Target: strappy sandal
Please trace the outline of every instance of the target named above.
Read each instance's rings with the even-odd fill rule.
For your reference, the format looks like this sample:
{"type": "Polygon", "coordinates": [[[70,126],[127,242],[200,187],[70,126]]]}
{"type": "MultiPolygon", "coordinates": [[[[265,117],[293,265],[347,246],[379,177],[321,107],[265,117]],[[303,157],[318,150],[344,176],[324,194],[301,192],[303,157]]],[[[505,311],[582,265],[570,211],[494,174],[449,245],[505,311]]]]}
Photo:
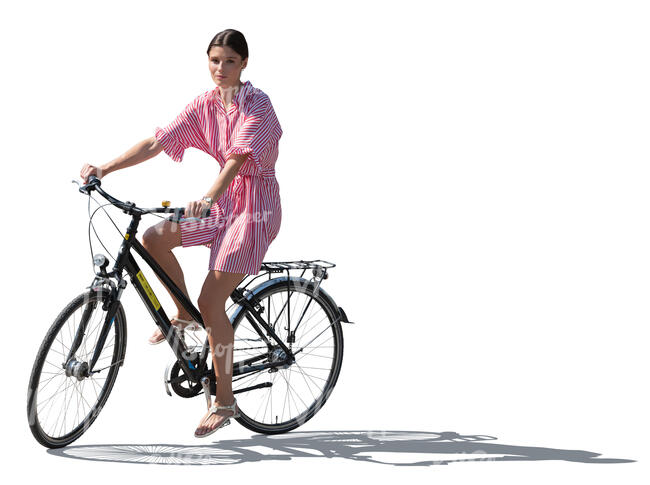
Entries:
{"type": "Polygon", "coordinates": [[[195,430],[194,436],[197,438],[203,438],[208,436],[212,434],[218,430],[230,424],[230,419],[239,417],[240,415],[239,411],[235,409],[237,404],[236,398],[232,405],[224,406],[214,406],[210,407],[208,417],[213,414],[217,414],[217,411],[221,409],[230,410],[233,412],[233,415],[226,417],[218,426],[204,434],[197,434],[195,430]]]}
{"type": "MultiPolygon", "coordinates": [[[[186,330],[195,331],[201,328],[200,324],[195,320],[190,320],[192,321],[185,320],[178,318],[172,318],[171,321],[175,321],[184,325],[171,324],[177,328],[182,331],[186,330]]],[[[147,342],[151,345],[158,345],[166,340],[164,336],[161,332],[157,340],[153,342],[151,341],[147,342]]]]}

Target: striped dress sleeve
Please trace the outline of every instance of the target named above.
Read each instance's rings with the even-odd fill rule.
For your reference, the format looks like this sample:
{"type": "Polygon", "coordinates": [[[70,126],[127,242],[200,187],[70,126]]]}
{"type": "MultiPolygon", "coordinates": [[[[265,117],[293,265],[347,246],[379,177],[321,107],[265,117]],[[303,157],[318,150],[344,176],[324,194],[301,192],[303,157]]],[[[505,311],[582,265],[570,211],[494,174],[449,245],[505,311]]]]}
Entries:
{"type": "Polygon", "coordinates": [[[282,130],[270,100],[267,96],[262,96],[259,100],[252,108],[237,131],[233,135],[233,139],[230,147],[225,154],[226,161],[234,154],[244,154],[249,153],[252,160],[258,160],[268,145],[278,140],[282,134],[282,130]]]}
{"type": "Polygon", "coordinates": [[[155,137],[163,148],[164,152],[176,162],[181,162],[186,148],[192,147],[200,149],[204,151],[208,151],[205,136],[199,121],[199,109],[201,96],[198,96],[184,108],[182,112],[168,125],[162,128],[156,126],[155,133],[155,137]]]}

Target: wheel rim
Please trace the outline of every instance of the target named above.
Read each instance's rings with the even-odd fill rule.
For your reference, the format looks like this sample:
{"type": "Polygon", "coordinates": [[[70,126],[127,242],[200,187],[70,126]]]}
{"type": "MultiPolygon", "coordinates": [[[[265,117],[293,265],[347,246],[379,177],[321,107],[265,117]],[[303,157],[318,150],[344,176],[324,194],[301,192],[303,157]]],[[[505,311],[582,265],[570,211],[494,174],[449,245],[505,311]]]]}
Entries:
{"type": "Polygon", "coordinates": [[[33,397],[32,412],[36,423],[49,440],[55,441],[64,439],[77,433],[85,425],[90,425],[99,412],[104,396],[112,384],[112,376],[116,371],[116,362],[119,350],[116,344],[116,321],[112,324],[101,353],[95,365],[95,370],[104,369],[99,373],[85,377],[76,377],[73,368],[89,364],[106,315],[96,294],[82,300],[59,327],[54,338],[49,339],[47,352],[42,362],[33,397]],[[66,367],[63,366],[86,307],[92,303],[95,307],[89,316],[84,337],[73,358],[79,364],[66,367]]]}
{"type": "MultiPolygon", "coordinates": [[[[340,327],[332,324],[334,316],[326,303],[308,290],[292,285],[289,299],[286,287],[275,287],[265,290],[261,303],[264,308],[263,317],[283,342],[295,353],[295,362],[286,368],[278,367],[276,373],[265,369],[233,378],[233,392],[253,386],[270,383],[270,386],[236,393],[238,404],[244,419],[255,422],[258,426],[279,428],[306,421],[323,405],[335,382],[338,372],[340,347],[339,340],[340,327]],[[302,315],[301,320],[295,333],[295,343],[287,343],[287,324],[290,317],[290,329],[294,330],[302,315]]],[[[235,323],[235,335],[232,361],[237,362],[265,353],[267,358],[255,363],[262,363],[281,358],[283,353],[279,347],[269,354],[266,345],[245,317],[246,312],[242,312],[235,323]]]]}

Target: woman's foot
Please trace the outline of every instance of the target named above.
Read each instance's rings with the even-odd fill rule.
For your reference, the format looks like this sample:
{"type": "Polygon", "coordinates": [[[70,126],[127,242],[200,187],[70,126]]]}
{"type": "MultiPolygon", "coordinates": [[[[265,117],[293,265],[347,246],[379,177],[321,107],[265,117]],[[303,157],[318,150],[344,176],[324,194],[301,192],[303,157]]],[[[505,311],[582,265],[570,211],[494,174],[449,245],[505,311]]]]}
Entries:
{"type": "MultiPolygon", "coordinates": [[[[212,432],[217,428],[223,424],[223,422],[234,415],[233,410],[225,409],[220,409],[214,412],[208,411],[203,417],[195,432],[195,437],[201,437],[212,432]]],[[[227,405],[222,401],[215,400],[213,406],[230,406],[236,401],[233,399],[227,405]]]]}
{"type": "MultiPolygon", "coordinates": [[[[148,340],[149,344],[154,345],[161,343],[166,340],[164,336],[159,328],[156,329],[152,336],[148,340]]],[[[170,323],[179,329],[183,329],[188,326],[188,324],[177,321],[179,319],[181,320],[192,321],[192,319],[189,315],[181,317],[176,316],[171,319],[170,323]]]]}

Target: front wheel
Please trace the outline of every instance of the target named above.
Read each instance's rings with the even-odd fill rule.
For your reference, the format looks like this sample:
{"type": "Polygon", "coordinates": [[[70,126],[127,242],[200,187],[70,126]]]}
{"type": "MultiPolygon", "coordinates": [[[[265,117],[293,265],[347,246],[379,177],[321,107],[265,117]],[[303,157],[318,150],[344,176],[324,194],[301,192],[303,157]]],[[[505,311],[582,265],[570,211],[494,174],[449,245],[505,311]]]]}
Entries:
{"type": "Polygon", "coordinates": [[[103,304],[110,296],[107,290],[99,289],[82,293],[69,303],[57,317],[47,333],[39,349],[31,374],[28,390],[27,410],[30,429],[38,442],[49,448],[58,448],[68,445],[80,437],[94,421],[103,407],[110,393],[125,355],[126,339],[126,318],[121,304],[119,304],[101,352],[92,372],[88,370],[98,338],[102,330],[106,315],[103,304]],[[74,345],[77,351],[71,352],[74,345]]]}

